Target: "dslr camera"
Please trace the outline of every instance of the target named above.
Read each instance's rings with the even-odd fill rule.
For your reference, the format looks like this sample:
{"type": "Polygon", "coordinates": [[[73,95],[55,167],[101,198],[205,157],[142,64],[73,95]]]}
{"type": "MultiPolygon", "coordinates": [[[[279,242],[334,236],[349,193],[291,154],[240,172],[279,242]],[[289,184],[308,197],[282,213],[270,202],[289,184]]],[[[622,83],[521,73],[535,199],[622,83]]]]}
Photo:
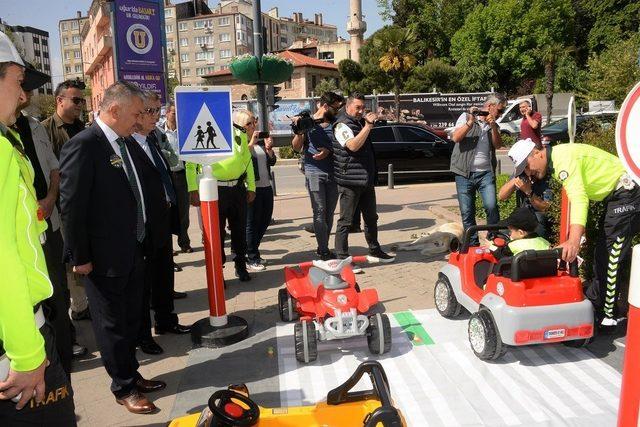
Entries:
{"type": "Polygon", "coordinates": [[[298,135],[303,134],[313,129],[316,123],[322,122],[322,119],[317,120],[313,118],[308,110],[304,110],[293,117],[298,117],[299,119],[291,124],[291,128],[294,133],[298,135]]]}

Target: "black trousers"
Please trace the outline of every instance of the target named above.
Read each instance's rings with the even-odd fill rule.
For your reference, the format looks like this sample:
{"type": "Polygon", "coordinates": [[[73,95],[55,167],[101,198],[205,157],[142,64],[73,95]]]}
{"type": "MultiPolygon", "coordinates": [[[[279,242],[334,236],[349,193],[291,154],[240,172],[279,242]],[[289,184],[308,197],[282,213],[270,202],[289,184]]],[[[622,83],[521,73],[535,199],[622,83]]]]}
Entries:
{"type": "Polygon", "coordinates": [[[56,346],[63,368],[67,374],[71,374],[72,356],[72,347],[75,340],[75,331],[68,314],[70,305],[70,295],[67,283],[66,272],[65,266],[62,262],[63,241],[60,230],[52,231],[49,228],[46,233],[46,241],[43,247],[48,273],[53,286],[53,295],[48,299],[43,302],[45,315],[47,320],[54,329],[56,338],[56,346]]]}
{"type": "Polygon", "coordinates": [[[174,309],[173,291],[174,289],[174,277],[172,247],[171,239],[169,238],[166,245],[162,248],[153,250],[145,259],[144,276],[144,286],[141,323],[139,338],[139,342],[145,340],[151,339],[151,325],[150,308],[153,308],[155,323],[162,327],[172,326],[178,322],[177,315],[173,313],[174,309]]]}
{"type": "Polygon", "coordinates": [[[137,371],[139,366],[136,356],[136,349],[137,339],[140,328],[143,298],[144,282],[144,262],[142,249],[140,244],[136,251],[134,264],[128,275],[120,277],[108,277],[91,274],[83,277],[92,318],[92,323],[97,345],[107,372],[112,379],[111,390],[118,399],[132,392],[135,386],[135,382],[140,376],[137,371]]]}
{"type": "Polygon", "coordinates": [[[628,306],[627,298],[629,286],[631,255],[631,248],[633,237],[640,232],[640,188],[637,184],[632,191],[621,189],[615,192],[606,199],[606,212],[600,223],[600,233],[595,244],[593,268],[594,278],[587,289],[586,294],[593,304],[600,319],[605,318],[615,319],[627,316],[628,306]]]}
{"type": "Polygon", "coordinates": [[[9,427],[76,426],[76,420],[72,389],[69,378],[62,366],[56,348],[54,330],[50,324],[45,324],[40,330],[44,338],[46,354],[50,364],[45,371],[45,400],[38,405],[33,397],[20,412],[15,409],[15,403],[10,400],[0,400],[0,426],[9,427]]]}
{"type": "Polygon", "coordinates": [[[349,228],[353,224],[354,213],[357,208],[360,209],[364,223],[364,233],[370,252],[379,249],[377,222],[378,218],[377,211],[375,190],[375,186],[357,187],[348,187],[339,185],[338,189],[340,196],[340,215],[337,222],[335,238],[335,249],[336,255],[340,258],[345,258],[349,256],[348,238],[349,228]]]}
{"type": "Polygon", "coordinates": [[[187,188],[186,175],[184,170],[172,172],[174,187],[176,195],[176,200],[179,218],[179,223],[178,244],[181,248],[184,247],[190,246],[190,239],[188,234],[189,222],[189,211],[190,207],[189,200],[189,196],[187,188]]]}
{"type": "MultiPolygon", "coordinates": [[[[242,181],[238,185],[231,187],[218,186],[219,199],[218,204],[219,214],[220,234],[221,242],[223,246],[226,236],[225,226],[228,220],[231,237],[231,246],[235,255],[234,261],[236,270],[246,270],[246,260],[247,244],[246,240],[247,214],[247,191],[242,181]]],[[[223,247],[222,254],[222,263],[226,263],[226,257],[223,247]]]]}

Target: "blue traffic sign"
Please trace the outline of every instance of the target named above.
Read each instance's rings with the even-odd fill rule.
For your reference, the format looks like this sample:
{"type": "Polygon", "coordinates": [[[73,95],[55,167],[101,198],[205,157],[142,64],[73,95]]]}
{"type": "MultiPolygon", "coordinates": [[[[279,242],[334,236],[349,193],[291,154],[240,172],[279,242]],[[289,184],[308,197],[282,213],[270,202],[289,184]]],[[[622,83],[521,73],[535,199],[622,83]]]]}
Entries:
{"type": "Polygon", "coordinates": [[[212,162],[217,157],[227,157],[232,155],[232,108],[230,87],[206,86],[198,87],[176,87],[175,93],[176,117],[180,158],[187,160],[202,163],[212,162]]]}

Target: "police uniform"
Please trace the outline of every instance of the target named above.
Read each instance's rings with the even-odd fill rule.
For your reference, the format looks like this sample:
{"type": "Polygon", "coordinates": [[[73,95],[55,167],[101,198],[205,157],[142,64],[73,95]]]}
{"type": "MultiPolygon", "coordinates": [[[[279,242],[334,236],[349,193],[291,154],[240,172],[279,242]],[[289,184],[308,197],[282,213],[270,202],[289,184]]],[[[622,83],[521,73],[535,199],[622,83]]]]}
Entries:
{"type": "Polygon", "coordinates": [[[603,325],[608,326],[615,325],[619,317],[626,317],[627,308],[626,295],[628,291],[630,268],[630,251],[633,237],[640,231],[640,188],[628,175],[620,160],[615,156],[595,147],[584,144],[564,144],[554,147],[551,154],[549,168],[553,177],[561,181],[571,203],[570,224],[586,225],[589,205],[589,201],[602,201],[605,205],[605,213],[600,225],[600,232],[595,245],[593,269],[594,277],[586,292],[587,297],[591,300],[603,325]]]}
{"type": "MultiPolygon", "coordinates": [[[[232,156],[211,165],[213,176],[217,179],[219,199],[218,204],[221,241],[223,245],[226,233],[225,224],[228,219],[231,236],[231,246],[235,255],[234,261],[237,274],[246,274],[246,253],[247,249],[246,234],[246,224],[247,208],[246,195],[247,191],[256,192],[255,178],[251,153],[248,147],[248,139],[246,133],[234,127],[233,132],[232,156]]],[[[200,170],[199,165],[187,162],[185,166],[186,170],[187,187],[189,192],[198,191],[198,174],[200,170]]],[[[222,263],[226,262],[226,256],[222,250],[222,263]]]]}
{"type": "Polygon", "coordinates": [[[75,425],[73,394],[69,380],[62,367],[55,348],[55,340],[52,328],[45,322],[40,303],[52,295],[53,289],[48,275],[40,237],[46,229],[46,222],[38,217],[38,202],[33,185],[34,170],[27,158],[17,135],[0,124],[0,254],[0,270],[4,276],[0,284],[0,380],[5,381],[10,369],[19,372],[31,371],[40,366],[46,358],[50,363],[45,372],[45,400],[38,404],[33,397],[21,411],[15,410],[15,403],[10,400],[0,400],[0,426],[20,425],[75,425]]]}

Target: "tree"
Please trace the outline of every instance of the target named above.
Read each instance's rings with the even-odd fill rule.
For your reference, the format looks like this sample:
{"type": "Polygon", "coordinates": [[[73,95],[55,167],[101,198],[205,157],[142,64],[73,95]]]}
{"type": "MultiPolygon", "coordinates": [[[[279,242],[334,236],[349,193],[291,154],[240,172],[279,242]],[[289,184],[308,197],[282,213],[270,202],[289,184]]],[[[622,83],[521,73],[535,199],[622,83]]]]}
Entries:
{"type": "Polygon", "coordinates": [[[176,87],[180,85],[180,84],[179,80],[175,77],[171,77],[167,79],[167,98],[172,99],[174,98],[174,91],[176,87]]]}
{"type": "Polygon", "coordinates": [[[459,75],[456,68],[439,59],[431,59],[424,65],[414,67],[404,86],[404,92],[414,93],[429,92],[435,89],[442,92],[454,92],[460,89],[458,81],[459,75]]]}
{"type": "Polygon", "coordinates": [[[552,109],[552,105],[555,83],[556,66],[560,58],[569,54],[572,49],[564,46],[560,43],[556,42],[541,47],[534,50],[534,54],[541,60],[544,65],[545,95],[547,103],[547,123],[551,122],[552,109]]]}
{"type": "Polygon", "coordinates": [[[399,95],[404,82],[407,76],[414,66],[416,61],[415,57],[411,53],[411,45],[415,38],[411,31],[398,27],[385,27],[384,31],[376,38],[373,40],[374,46],[378,47],[383,52],[379,59],[379,68],[392,78],[394,95],[396,116],[399,118],[399,105],[400,107],[399,95]]]}
{"type": "Polygon", "coordinates": [[[329,78],[324,78],[315,86],[314,90],[315,96],[319,96],[327,92],[334,92],[338,90],[335,79],[329,78]]]}
{"type": "Polygon", "coordinates": [[[56,101],[53,95],[42,94],[38,94],[33,96],[31,104],[37,112],[37,116],[42,119],[52,116],[56,110],[56,101]]]}
{"type": "Polygon", "coordinates": [[[640,3],[636,0],[578,0],[576,2],[586,15],[586,19],[592,24],[587,30],[587,46],[591,52],[599,53],[608,47],[618,42],[629,38],[638,33],[640,22],[640,3]]]}
{"type": "Polygon", "coordinates": [[[344,59],[338,63],[338,67],[340,75],[340,88],[348,95],[356,91],[355,89],[357,85],[364,77],[361,65],[358,63],[350,59],[344,59]]]}

